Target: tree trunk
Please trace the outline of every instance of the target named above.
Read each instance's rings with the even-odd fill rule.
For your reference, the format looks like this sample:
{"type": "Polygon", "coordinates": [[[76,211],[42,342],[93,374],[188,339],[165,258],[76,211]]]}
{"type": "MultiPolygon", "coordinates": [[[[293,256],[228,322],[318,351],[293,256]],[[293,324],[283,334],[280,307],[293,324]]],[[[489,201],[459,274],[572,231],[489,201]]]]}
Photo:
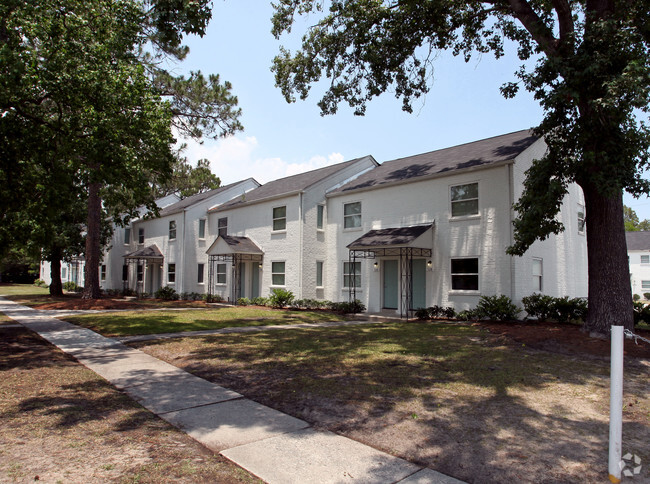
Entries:
{"type": "Polygon", "coordinates": [[[633,308],[624,224],[622,191],[612,196],[602,196],[596,187],[590,184],[586,184],[582,186],[585,196],[586,222],[586,231],[588,250],[588,304],[589,310],[584,329],[593,335],[609,335],[611,325],[622,325],[628,329],[633,329],[633,308]]]}
{"type": "Polygon", "coordinates": [[[49,292],[51,296],[63,296],[61,276],[61,257],[59,251],[54,251],[51,258],[50,263],[50,270],[51,282],[49,288],[49,292]]]}
{"type": "Polygon", "coordinates": [[[83,295],[83,299],[97,299],[101,298],[101,290],[99,280],[99,263],[101,251],[101,200],[99,192],[101,187],[100,183],[90,183],[88,190],[87,234],[86,239],[85,262],[85,278],[83,295]]]}

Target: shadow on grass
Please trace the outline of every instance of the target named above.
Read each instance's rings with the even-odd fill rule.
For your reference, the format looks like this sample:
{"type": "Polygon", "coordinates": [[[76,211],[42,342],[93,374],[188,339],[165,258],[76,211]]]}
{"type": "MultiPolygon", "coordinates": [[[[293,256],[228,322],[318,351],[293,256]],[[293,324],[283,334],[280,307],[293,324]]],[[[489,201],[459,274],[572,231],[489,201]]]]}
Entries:
{"type": "MultiPolygon", "coordinates": [[[[530,350],[470,326],[412,323],[317,330],[298,330],[187,339],[182,341],[149,343],[145,350],[157,354],[156,347],[164,344],[164,353],[185,355],[173,363],[253,399],[324,428],[339,432],[413,461],[470,482],[594,482],[606,475],[607,435],[608,363],[530,350]],[[540,402],[528,399],[528,393],[541,396],[540,402]]],[[[650,425],[647,420],[626,427],[627,441],[639,455],[646,451],[642,443],[650,441],[650,425]]],[[[646,403],[650,390],[646,371],[631,368],[627,376],[638,384],[627,387],[630,395],[646,403]]]]}

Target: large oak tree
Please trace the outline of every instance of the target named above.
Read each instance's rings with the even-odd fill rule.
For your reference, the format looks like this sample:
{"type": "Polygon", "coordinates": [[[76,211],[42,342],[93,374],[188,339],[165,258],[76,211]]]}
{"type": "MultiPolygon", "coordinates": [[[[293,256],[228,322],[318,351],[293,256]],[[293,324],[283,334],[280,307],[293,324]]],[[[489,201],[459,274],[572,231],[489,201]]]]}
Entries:
{"type": "Polygon", "coordinates": [[[335,114],[339,103],[346,102],[359,114],[364,114],[368,101],[391,89],[403,102],[403,109],[410,112],[412,101],[429,91],[435,53],[446,49],[468,61],[473,55],[491,52],[498,58],[506,54],[508,44],[514,44],[524,65],[515,74],[515,81],[500,87],[504,96],[513,97],[521,86],[533,93],[544,110],[544,118],[535,131],[546,140],[549,151],[528,170],[523,196],[516,204],[515,237],[508,253],[522,255],[534,241],[564,230],[556,218],[569,184],[576,182],[585,194],[589,274],[589,314],[584,328],[594,333],[607,334],[612,324],[633,328],[632,303],[624,229],[622,195],[624,189],[637,196],[649,193],[650,184],[641,176],[648,165],[650,138],[648,128],[637,117],[647,112],[650,93],[650,4],[644,0],[617,2],[610,0],[496,0],[474,1],[440,0],[332,0],[278,0],[273,20],[273,31],[277,38],[292,29],[296,16],[309,15],[313,26],[304,34],[301,48],[294,53],[283,48],[274,61],[275,80],[288,101],[307,98],[311,86],[324,77],[330,82],[319,104],[323,114],[335,114]]]}

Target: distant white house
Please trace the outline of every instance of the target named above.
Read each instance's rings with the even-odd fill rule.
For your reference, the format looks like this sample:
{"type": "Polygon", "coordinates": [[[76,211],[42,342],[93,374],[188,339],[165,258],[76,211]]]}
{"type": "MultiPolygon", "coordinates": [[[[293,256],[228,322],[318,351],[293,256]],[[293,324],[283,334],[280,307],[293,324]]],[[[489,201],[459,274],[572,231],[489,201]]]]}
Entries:
{"type": "Polygon", "coordinates": [[[644,293],[650,293],[650,231],[633,231],[631,232],[626,232],[626,237],[630,277],[632,293],[643,297],[644,293]]]}
{"type": "Polygon", "coordinates": [[[571,184],[558,217],[567,230],[534,243],[523,257],[511,257],[504,252],[513,242],[514,203],[522,194],[526,169],[546,152],[545,142],[526,130],[378,164],[371,155],[259,185],[252,178],[166,205],[156,219],[141,217],[124,229],[117,229],[100,271],[104,289],[130,288],[149,294],[166,285],[180,292],[212,293],[233,302],[242,297],[268,296],[274,288],[290,290],[298,298],[326,299],[334,301],[361,300],[370,311],[404,315],[418,308],[436,305],[451,306],[458,310],[475,307],[481,296],[505,294],[517,302],[535,292],[556,296],[587,297],[587,254],[584,200],[580,187],[571,184]]]}

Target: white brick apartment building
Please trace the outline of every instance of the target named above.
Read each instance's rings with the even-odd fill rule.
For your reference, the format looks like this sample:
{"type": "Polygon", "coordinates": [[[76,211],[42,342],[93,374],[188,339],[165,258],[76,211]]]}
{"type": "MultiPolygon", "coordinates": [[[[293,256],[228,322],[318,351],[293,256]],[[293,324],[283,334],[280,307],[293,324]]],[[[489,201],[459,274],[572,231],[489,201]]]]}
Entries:
{"type": "Polygon", "coordinates": [[[650,293],[650,232],[646,231],[635,231],[631,232],[626,232],[626,238],[629,264],[630,280],[633,294],[637,294],[642,297],[644,293],[650,293]]]}

